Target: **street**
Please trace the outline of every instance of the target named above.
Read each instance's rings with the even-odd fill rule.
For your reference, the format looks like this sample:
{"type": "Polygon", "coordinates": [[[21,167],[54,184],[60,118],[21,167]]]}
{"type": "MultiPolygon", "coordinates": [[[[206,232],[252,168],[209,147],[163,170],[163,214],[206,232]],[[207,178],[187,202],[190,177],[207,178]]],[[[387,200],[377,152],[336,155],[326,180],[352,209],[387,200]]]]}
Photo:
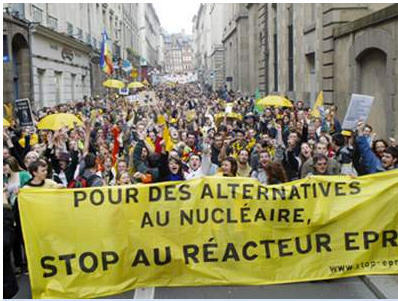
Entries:
{"type": "MultiPolygon", "coordinates": [[[[143,293],[139,289],[137,294],[134,290],[120,294],[103,298],[106,299],[148,299],[152,297],[155,299],[185,299],[189,298],[202,299],[255,299],[278,298],[287,299],[291,298],[302,299],[310,299],[314,298],[325,299],[353,299],[360,298],[364,299],[385,298],[398,298],[398,276],[386,276],[390,281],[394,281],[395,288],[391,286],[388,291],[383,293],[378,289],[366,283],[363,277],[355,277],[323,281],[275,285],[259,286],[230,286],[208,287],[192,287],[170,288],[162,288],[148,289],[143,293]]],[[[20,288],[18,294],[13,298],[18,299],[27,299],[31,298],[30,286],[28,276],[24,275],[18,279],[20,288]]],[[[383,279],[381,287],[387,283],[386,279],[383,279]]]]}

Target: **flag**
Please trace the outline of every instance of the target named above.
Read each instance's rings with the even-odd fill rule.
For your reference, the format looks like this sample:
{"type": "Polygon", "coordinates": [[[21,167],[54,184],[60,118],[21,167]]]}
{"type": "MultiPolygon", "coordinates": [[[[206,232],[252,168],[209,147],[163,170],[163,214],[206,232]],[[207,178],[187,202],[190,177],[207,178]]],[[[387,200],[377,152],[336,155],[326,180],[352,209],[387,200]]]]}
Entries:
{"type": "Polygon", "coordinates": [[[113,73],[114,69],[113,67],[112,56],[110,41],[107,35],[105,29],[102,35],[103,39],[101,47],[101,51],[100,64],[101,68],[105,73],[109,75],[113,73]]]}
{"type": "Polygon", "coordinates": [[[254,112],[258,113],[262,113],[264,109],[263,108],[262,106],[258,106],[257,103],[258,100],[261,99],[261,95],[259,89],[260,88],[256,88],[255,95],[255,101],[254,112]]]}
{"type": "Polygon", "coordinates": [[[319,91],[321,92],[319,93],[313,108],[311,115],[313,117],[321,117],[321,111],[323,107],[323,101],[324,103],[323,96],[323,91],[319,91]]]}

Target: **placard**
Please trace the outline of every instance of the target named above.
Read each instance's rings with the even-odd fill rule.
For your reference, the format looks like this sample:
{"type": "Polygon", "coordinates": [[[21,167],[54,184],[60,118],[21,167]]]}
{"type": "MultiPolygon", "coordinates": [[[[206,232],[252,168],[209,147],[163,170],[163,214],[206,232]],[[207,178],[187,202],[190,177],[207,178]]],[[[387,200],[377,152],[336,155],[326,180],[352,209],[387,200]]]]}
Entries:
{"type": "Polygon", "coordinates": [[[359,120],[365,122],[368,118],[374,98],[373,96],[364,95],[356,94],[352,94],[351,100],[344,119],[342,126],[343,129],[351,130],[356,127],[359,120]]]}
{"type": "Polygon", "coordinates": [[[19,99],[15,101],[16,113],[17,120],[18,120],[21,127],[33,126],[33,118],[31,108],[30,101],[27,97],[23,99],[19,99]]]}

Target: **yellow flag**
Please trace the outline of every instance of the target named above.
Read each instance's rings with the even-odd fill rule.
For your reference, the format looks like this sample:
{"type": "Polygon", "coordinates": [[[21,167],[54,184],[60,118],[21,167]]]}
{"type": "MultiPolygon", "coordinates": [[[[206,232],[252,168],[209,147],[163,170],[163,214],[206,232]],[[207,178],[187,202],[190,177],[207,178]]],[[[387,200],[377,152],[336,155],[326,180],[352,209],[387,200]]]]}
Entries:
{"type": "Polygon", "coordinates": [[[319,108],[322,106],[323,106],[324,99],[323,98],[323,92],[321,89],[320,93],[319,93],[313,108],[311,115],[313,117],[321,117],[320,114],[319,108]]]}

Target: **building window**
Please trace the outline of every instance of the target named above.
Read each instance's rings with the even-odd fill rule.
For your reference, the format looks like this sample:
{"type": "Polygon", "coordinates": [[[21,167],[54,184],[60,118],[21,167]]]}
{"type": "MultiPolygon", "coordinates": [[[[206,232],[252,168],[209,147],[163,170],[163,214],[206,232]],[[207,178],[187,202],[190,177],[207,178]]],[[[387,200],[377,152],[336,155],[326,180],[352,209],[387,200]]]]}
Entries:
{"type": "Polygon", "coordinates": [[[42,69],[38,68],[37,71],[38,75],[39,91],[39,103],[40,107],[44,106],[44,83],[45,69],[42,69]]]}
{"type": "Polygon", "coordinates": [[[83,40],[83,33],[82,29],[78,28],[77,29],[77,36],[79,40],[83,40]]]}
{"type": "Polygon", "coordinates": [[[293,11],[292,7],[289,7],[288,10],[289,17],[288,34],[288,90],[293,92],[294,88],[294,65],[293,55],[294,57],[293,50],[294,47],[293,42],[293,11]]]}
{"type": "Polygon", "coordinates": [[[74,101],[75,101],[75,90],[76,78],[76,74],[71,74],[71,100],[74,101]]]}
{"type": "Polygon", "coordinates": [[[61,89],[62,91],[62,72],[56,71],[55,72],[55,86],[56,92],[55,90],[56,99],[56,103],[58,104],[62,102],[61,95],[62,97],[61,89]]]}
{"type": "Polygon", "coordinates": [[[43,13],[41,9],[33,5],[32,6],[33,22],[37,22],[42,23],[43,19],[43,13]]]}
{"type": "Polygon", "coordinates": [[[47,19],[47,26],[52,29],[55,30],[57,30],[57,19],[51,16],[48,16],[47,19]]]}
{"type": "Polygon", "coordinates": [[[73,25],[72,24],[68,22],[67,25],[67,31],[68,35],[74,36],[73,35],[73,25]]]}
{"type": "Polygon", "coordinates": [[[7,35],[3,35],[3,63],[6,63],[10,61],[8,45],[8,37],[7,35]]]}

